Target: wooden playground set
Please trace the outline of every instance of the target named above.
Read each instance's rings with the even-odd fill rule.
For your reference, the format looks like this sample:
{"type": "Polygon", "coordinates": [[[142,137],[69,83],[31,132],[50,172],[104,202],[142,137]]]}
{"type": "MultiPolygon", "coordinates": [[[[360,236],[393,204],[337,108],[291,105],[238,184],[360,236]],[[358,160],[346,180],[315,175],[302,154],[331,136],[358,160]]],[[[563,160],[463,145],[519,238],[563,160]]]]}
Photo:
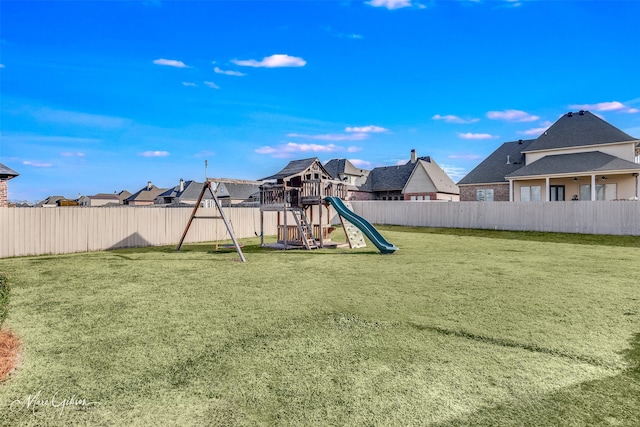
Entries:
{"type": "MultiPolygon", "coordinates": [[[[334,179],[324,168],[317,158],[292,161],[278,173],[262,179],[265,183],[260,186],[260,244],[264,247],[287,250],[292,249],[307,249],[344,247],[357,248],[366,246],[364,235],[384,254],[394,253],[398,248],[384,239],[380,233],[366,220],[354,213],[347,201],[347,187],[345,183],[334,179]],[[265,212],[277,212],[277,242],[266,243],[264,236],[265,212]],[[337,227],[330,222],[337,213],[346,237],[347,243],[337,243],[332,241],[331,234],[337,227]]],[[[239,183],[241,180],[233,180],[209,178],[204,185],[176,250],[180,250],[193,219],[217,219],[222,220],[237,252],[242,262],[246,261],[241,246],[236,237],[231,224],[223,211],[212,183],[239,183]],[[219,215],[211,216],[198,216],[197,211],[207,190],[209,191],[219,215]]]]}

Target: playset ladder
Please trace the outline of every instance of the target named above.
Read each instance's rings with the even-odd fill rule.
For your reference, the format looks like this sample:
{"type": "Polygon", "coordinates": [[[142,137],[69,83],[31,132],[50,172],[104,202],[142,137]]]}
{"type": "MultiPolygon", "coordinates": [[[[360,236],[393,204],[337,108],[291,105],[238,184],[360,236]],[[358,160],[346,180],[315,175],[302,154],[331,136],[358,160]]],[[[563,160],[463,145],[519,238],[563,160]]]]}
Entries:
{"type": "Polygon", "coordinates": [[[237,240],[231,224],[224,212],[215,193],[211,188],[211,183],[208,179],[204,184],[201,192],[193,210],[190,218],[185,229],[178,245],[176,251],[180,250],[186,236],[193,220],[196,219],[222,219],[232,240],[241,261],[246,263],[246,260],[239,244],[237,240]],[[197,211],[199,208],[205,193],[205,192],[208,189],[220,215],[218,216],[196,216],[197,211]]]}
{"type": "Polygon", "coordinates": [[[308,250],[317,248],[316,241],[313,234],[313,230],[304,211],[304,209],[300,208],[293,208],[292,211],[295,220],[299,231],[300,237],[306,249],[308,250]]]}

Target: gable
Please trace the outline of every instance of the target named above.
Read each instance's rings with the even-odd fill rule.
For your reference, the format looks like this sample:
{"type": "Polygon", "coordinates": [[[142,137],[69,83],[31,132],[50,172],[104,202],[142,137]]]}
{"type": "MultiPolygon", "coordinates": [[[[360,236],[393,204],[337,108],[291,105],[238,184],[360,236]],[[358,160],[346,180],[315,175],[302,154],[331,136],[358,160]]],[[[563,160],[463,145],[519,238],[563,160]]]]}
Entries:
{"type": "Polygon", "coordinates": [[[429,190],[417,190],[417,192],[429,192],[453,194],[460,194],[460,189],[446,173],[430,156],[425,160],[419,159],[405,188],[406,193],[412,192],[411,188],[413,188],[416,177],[419,181],[417,182],[424,182],[424,188],[433,188],[429,190]],[[422,174],[424,174],[429,182],[423,181],[422,174]],[[429,187],[428,182],[432,185],[429,187]]]}
{"type": "Polygon", "coordinates": [[[625,171],[632,172],[640,172],[640,164],[633,163],[605,153],[595,151],[589,152],[568,154],[552,155],[546,156],[508,175],[507,178],[556,175],[569,174],[605,173],[625,171]]]}
{"type": "Polygon", "coordinates": [[[416,163],[416,167],[415,167],[404,188],[404,193],[432,192],[438,192],[438,191],[432,180],[426,170],[424,166],[421,161],[416,163]]]}
{"type": "Polygon", "coordinates": [[[559,119],[541,135],[528,147],[527,151],[533,151],[548,150],[624,142],[636,141],[638,139],[629,135],[593,114],[587,111],[581,111],[576,113],[569,113],[565,114],[559,119]]]}
{"type": "Polygon", "coordinates": [[[524,156],[523,152],[532,144],[534,140],[518,140],[520,141],[507,142],[503,144],[470,172],[462,179],[458,183],[458,185],[468,185],[490,183],[507,183],[505,176],[509,175],[524,166],[524,156]]]}
{"type": "Polygon", "coordinates": [[[327,178],[332,176],[328,173],[320,162],[316,156],[316,158],[312,158],[290,161],[282,170],[275,174],[264,178],[261,178],[260,181],[271,180],[287,180],[294,176],[300,176],[305,174],[310,169],[315,169],[314,173],[324,174],[327,178]]]}

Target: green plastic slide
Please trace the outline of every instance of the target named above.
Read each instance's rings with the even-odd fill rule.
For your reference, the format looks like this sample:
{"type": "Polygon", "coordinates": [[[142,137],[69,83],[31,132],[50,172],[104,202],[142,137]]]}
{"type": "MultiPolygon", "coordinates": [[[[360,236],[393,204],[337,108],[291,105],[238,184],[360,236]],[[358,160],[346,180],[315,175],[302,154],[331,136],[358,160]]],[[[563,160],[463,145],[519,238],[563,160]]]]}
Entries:
{"type": "Polygon", "coordinates": [[[342,200],[337,197],[326,197],[326,199],[336,210],[339,215],[345,218],[363,232],[367,237],[378,249],[382,254],[391,254],[398,250],[396,246],[389,242],[380,234],[378,230],[365,219],[356,214],[345,206],[342,200]]]}

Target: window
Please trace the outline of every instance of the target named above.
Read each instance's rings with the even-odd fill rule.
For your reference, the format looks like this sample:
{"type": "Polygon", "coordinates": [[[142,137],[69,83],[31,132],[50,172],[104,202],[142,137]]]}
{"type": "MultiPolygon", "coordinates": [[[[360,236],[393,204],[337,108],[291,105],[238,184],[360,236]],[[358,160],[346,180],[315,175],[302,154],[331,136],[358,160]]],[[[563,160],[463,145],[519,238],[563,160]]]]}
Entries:
{"type": "MultiPolygon", "coordinates": [[[[596,184],[596,200],[613,200],[617,198],[617,184],[596,184]]],[[[580,191],[579,200],[591,200],[591,185],[585,184],[587,185],[580,185],[580,191]]]]}
{"type": "Polygon", "coordinates": [[[541,186],[524,186],[520,188],[520,201],[524,202],[533,201],[541,201],[541,186]]]}
{"type": "Polygon", "coordinates": [[[553,185],[551,186],[550,187],[550,201],[564,201],[565,199],[565,186],[563,185],[553,185]]]}
{"type": "Polygon", "coordinates": [[[477,189],[476,192],[476,200],[479,201],[493,201],[494,199],[494,190],[492,189],[477,189]]]}

